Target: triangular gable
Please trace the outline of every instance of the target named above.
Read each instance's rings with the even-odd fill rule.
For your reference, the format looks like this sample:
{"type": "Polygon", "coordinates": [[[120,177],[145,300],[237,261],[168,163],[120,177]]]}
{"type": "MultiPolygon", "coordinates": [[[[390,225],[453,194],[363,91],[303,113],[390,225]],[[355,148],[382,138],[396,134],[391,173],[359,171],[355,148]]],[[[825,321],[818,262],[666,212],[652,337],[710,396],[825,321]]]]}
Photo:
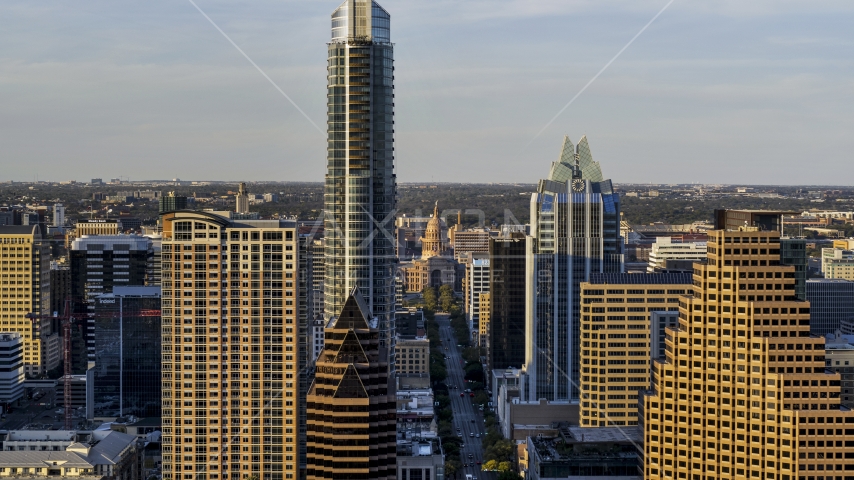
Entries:
{"type": "Polygon", "coordinates": [[[345,303],[338,317],[331,324],[328,328],[349,329],[370,329],[369,321],[371,317],[371,313],[357,287],[352,290],[345,303]]]}
{"type": "Polygon", "coordinates": [[[333,398],[367,398],[368,395],[354,366],[353,365],[349,365],[337,387],[333,398]]]}
{"type": "Polygon", "coordinates": [[[354,331],[350,330],[348,332],[343,340],[339,349],[335,356],[334,363],[354,364],[355,363],[370,363],[364,351],[357,336],[354,331]]]}

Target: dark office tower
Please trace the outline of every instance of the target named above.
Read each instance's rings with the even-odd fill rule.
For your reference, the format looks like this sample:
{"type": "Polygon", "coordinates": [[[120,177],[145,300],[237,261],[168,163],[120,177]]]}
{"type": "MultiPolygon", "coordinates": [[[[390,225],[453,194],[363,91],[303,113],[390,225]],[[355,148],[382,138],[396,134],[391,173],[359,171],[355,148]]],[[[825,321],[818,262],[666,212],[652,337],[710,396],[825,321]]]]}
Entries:
{"type": "Polygon", "coordinates": [[[71,299],[71,270],[69,265],[65,264],[59,264],[55,262],[51,262],[50,267],[50,313],[56,312],[60,315],[64,314],[65,301],[71,299]]]}
{"type": "Polygon", "coordinates": [[[806,239],[788,238],[784,237],[780,239],[780,265],[795,266],[795,295],[798,300],[807,301],[807,292],[806,287],[808,268],[808,257],[806,251],[806,239]]]}
{"type": "Polygon", "coordinates": [[[183,196],[175,196],[173,191],[166,196],[161,196],[159,199],[159,213],[163,213],[184,210],[187,208],[187,197],[183,196]]]}
{"type": "Polygon", "coordinates": [[[366,0],[347,0],[332,13],[332,38],[328,46],[328,167],[324,192],[326,265],[324,318],[328,320],[340,312],[349,292],[356,287],[363,293],[369,309],[379,319],[380,347],[390,347],[393,340],[394,285],[393,268],[395,257],[393,234],[394,228],[396,180],[394,172],[393,137],[393,47],[390,40],[390,16],[378,3],[366,0]]]}
{"type": "Polygon", "coordinates": [[[811,304],[810,315],[810,333],[814,335],[826,336],[828,334],[834,334],[838,330],[842,329],[842,321],[854,321],[854,282],[842,279],[811,279],[806,282],[806,299],[811,304]]]}
{"type": "Polygon", "coordinates": [[[389,384],[387,357],[381,350],[377,318],[373,317],[358,289],[354,287],[338,316],[325,328],[325,346],[317,361],[315,379],[309,390],[307,401],[307,479],[394,479],[396,475],[396,402],[393,390],[389,384]]]}
{"type": "Polygon", "coordinates": [[[71,253],[71,294],[75,307],[75,313],[87,316],[85,336],[89,360],[94,360],[95,350],[94,326],[95,320],[90,314],[95,310],[95,297],[102,294],[112,293],[114,286],[145,286],[146,274],[152,263],[152,244],[150,238],[133,235],[105,235],[103,236],[86,236],[74,240],[71,253]]]}
{"type": "Polygon", "coordinates": [[[112,293],[100,295],[95,300],[95,333],[94,408],[96,417],[118,417],[130,415],[141,417],[161,417],[161,287],[133,286],[129,287],[115,287],[112,293]]]}
{"type": "Polygon", "coordinates": [[[526,399],[534,401],[543,398],[551,401],[566,402],[579,400],[580,360],[580,285],[596,273],[620,273],[622,269],[622,242],[620,236],[620,197],[614,191],[610,180],[604,179],[599,164],[593,161],[586,137],[582,137],[576,147],[566,137],[559,161],[552,164],[548,179],[541,180],[531,200],[531,233],[528,248],[527,272],[530,289],[526,315],[526,399]]]}
{"type": "Polygon", "coordinates": [[[298,311],[298,342],[300,347],[298,361],[299,383],[298,420],[300,467],[300,478],[304,478],[304,473],[306,461],[306,410],[305,406],[308,387],[313,379],[314,372],[312,358],[313,346],[309,344],[311,325],[315,317],[313,306],[313,290],[312,286],[314,275],[313,261],[314,233],[299,233],[298,238],[298,311]]]}
{"type": "Polygon", "coordinates": [[[499,369],[511,367],[521,368],[525,360],[525,312],[526,292],[525,265],[526,239],[523,233],[515,232],[506,237],[493,238],[489,240],[489,259],[491,267],[489,281],[490,301],[489,310],[491,314],[487,357],[489,369],[499,369]]]}

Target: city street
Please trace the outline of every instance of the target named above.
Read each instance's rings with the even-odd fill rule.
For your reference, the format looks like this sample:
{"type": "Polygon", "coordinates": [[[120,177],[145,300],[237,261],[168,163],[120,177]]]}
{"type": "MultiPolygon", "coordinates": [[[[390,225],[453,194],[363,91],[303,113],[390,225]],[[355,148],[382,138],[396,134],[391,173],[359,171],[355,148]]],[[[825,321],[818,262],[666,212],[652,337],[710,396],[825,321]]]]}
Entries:
{"type": "Polygon", "coordinates": [[[467,394],[460,396],[467,387],[464,377],[464,363],[461,348],[457,347],[457,341],[453,335],[448,315],[436,315],[436,320],[439,326],[439,331],[443,346],[443,352],[449,357],[446,361],[447,373],[446,383],[449,387],[449,393],[454,420],[454,430],[460,432],[465,446],[461,451],[461,463],[470,465],[456,474],[456,479],[464,480],[467,473],[480,480],[497,480],[497,472],[482,472],[476,462],[483,462],[483,451],[481,441],[485,431],[483,416],[479,409],[472,403],[473,398],[467,394]],[[480,434],[481,438],[475,436],[480,434]]]}
{"type": "Polygon", "coordinates": [[[0,424],[0,429],[9,430],[13,430],[18,429],[28,424],[33,423],[56,425],[60,423],[56,419],[62,420],[62,417],[57,415],[54,411],[56,409],[54,399],[54,393],[53,389],[38,389],[33,392],[45,394],[40,399],[27,400],[26,398],[21,401],[22,405],[15,408],[12,414],[5,414],[5,418],[0,424]]]}

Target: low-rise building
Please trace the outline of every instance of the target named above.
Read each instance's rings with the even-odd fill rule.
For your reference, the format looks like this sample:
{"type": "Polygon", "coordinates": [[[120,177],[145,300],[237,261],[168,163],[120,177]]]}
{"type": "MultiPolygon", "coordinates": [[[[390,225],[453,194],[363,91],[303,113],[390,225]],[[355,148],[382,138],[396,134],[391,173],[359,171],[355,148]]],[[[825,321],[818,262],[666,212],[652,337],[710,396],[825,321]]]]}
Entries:
{"type": "Polygon", "coordinates": [[[836,248],[822,248],[822,268],[825,278],[834,278],[850,280],[854,280],[854,250],[848,250],[836,248]]]}
{"type": "Polygon", "coordinates": [[[397,433],[398,439],[406,438],[411,439],[430,439],[438,437],[438,427],[434,407],[434,395],[428,384],[419,389],[419,384],[408,379],[398,380],[397,381],[398,388],[396,397],[397,433]]]}
{"type": "Polygon", "coordinates": [[[637,445],[643,442],[643,430],[639,427],[605,427],[593,429],[564,426],[560,430],[559,436],[551,438],[541,437],[528,437],[527,442],[528,471],[526,479],[531,480],[586,480],[595,478],[605,480],[641,480],[641,460],[637,445]]]}
{"type": "Polygon", "coordinates": [[[424,338],[398,338],[395,347],[395,368],[397,373],[404,374],[429,374],[430,354],[430,343],[428,339],[424,338]]]}
{"type": "Polygon", "coordinates": [[[663,267],[666,260],[677,260],[700,261],[706,259],[707,247],[706,242],[673,242],[672,237],[658,237],[652,245],[649,255],[649,265],[647,271],[652,274],[655,270],[663,267]]]}
{"type": "Polygon", "coordinates": [[[422,439],[414,441],[404,440],[398,441],[397,448],[397,478],[403,480],[444,480],[444,456],[439,439],[426,440],[422,439]]]}
{"type": "Polygon", "coordinates": [[[23,430],[0,433],[0,443],[2,447],[0,454],[0,477],[20,478],[39,477],[72,477],[82,480],[99,480],[103,479],[118,480],[137,480],[139,476],[138,456],[135,436],[106,429],[88,432],[45,430],[23,430]]]}

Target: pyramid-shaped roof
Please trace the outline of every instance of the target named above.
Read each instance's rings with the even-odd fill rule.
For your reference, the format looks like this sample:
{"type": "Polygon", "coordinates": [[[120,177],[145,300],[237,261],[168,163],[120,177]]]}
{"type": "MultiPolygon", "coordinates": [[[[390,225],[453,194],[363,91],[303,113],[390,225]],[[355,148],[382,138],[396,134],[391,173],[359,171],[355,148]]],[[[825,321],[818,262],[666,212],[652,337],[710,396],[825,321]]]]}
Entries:
{"type": "Polygon", "coordinates": [[[358,287],[354,287],[347,299],[343,307],[339,316],[332,322],[328,328],[339,329],[367,329],[371,327],[369,322],[372,317],[370,310],[360,292],[358,287]]]}
{"type": "Polygon", "coordinates": [[[353,365],[349,365],[337,387],[335,392],[332,398],[367,398],[368,394],[354,366],[353,365]]]}
{"type": "Polygon", "coordinates": [[[368,358],[363,349],[357,336],[353,330],[350,330],[345,336],[335,357],[334,363],[344,363],[348,364],[361,363],[369,363],[368,358]]]}

